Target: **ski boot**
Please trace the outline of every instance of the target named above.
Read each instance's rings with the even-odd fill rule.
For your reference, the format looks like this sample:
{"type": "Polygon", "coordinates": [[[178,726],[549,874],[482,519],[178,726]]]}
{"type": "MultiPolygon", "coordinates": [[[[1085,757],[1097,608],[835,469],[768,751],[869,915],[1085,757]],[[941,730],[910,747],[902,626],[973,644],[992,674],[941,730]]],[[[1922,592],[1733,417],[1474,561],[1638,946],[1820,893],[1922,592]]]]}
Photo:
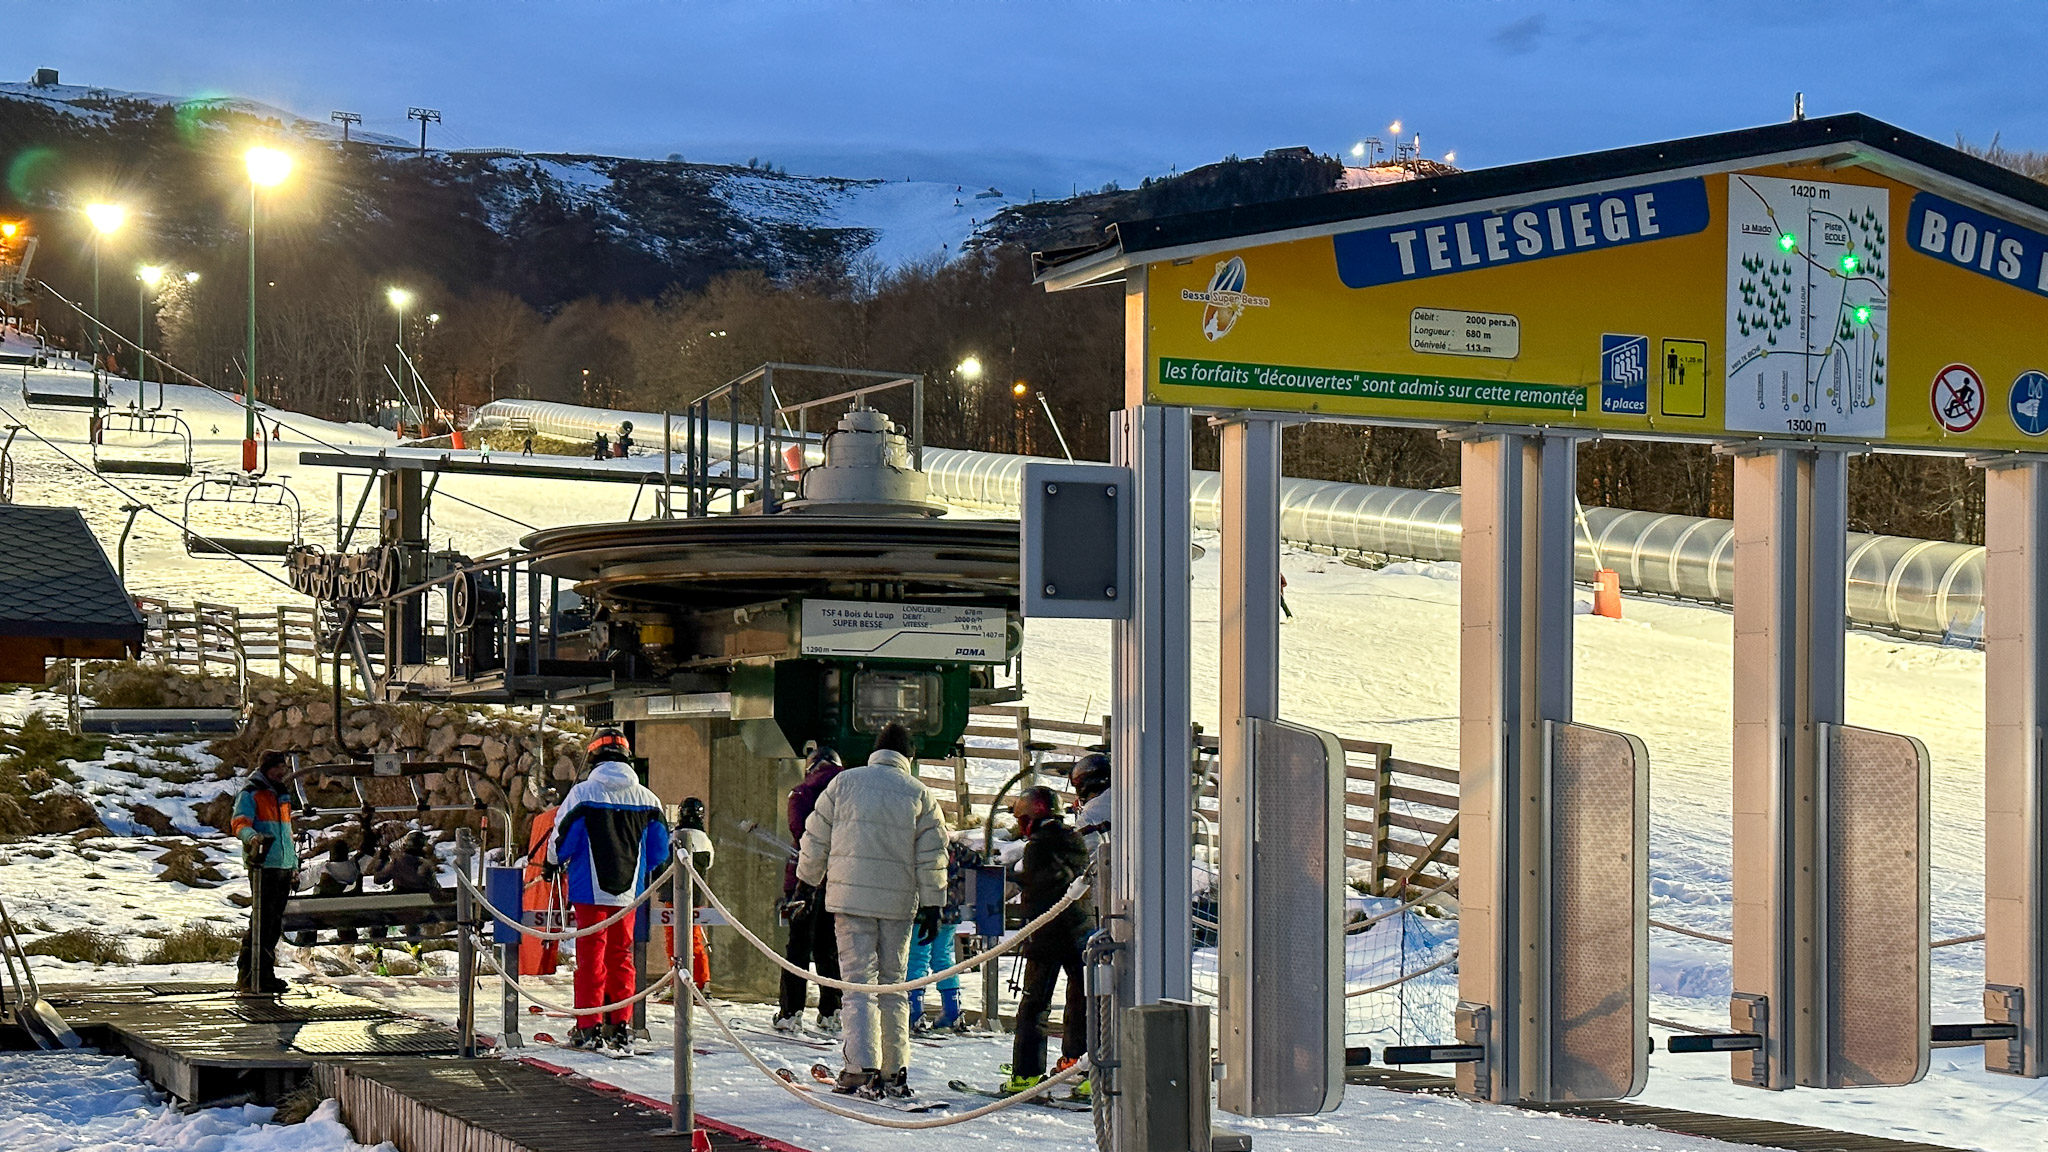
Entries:
{"type": "Polygon", "coordinates": [[[833,1087],[835,1093],[861,1096],[871,1099],[879,1099],[884,1091],[881,1073],[876,1069],[855,1070],[851,1068],[845,1068],[839,1074],[833,1087]]]}
{"type": "Polygon", "coordinates": [[[568,1043],[571,1048],[593,1050],[599,1047],[602,1041],[601,1028],[593,1027],[573,1027],[568,1036],[568,1043]]]}
{"type": "Polygon", "coordinates": [[[1035,1087],[1046,1078],[1041,1075],[1032,1076],[1012,1073],[998,1089],[999,1093],[1006,1096],[1015,1095],[1029,1090],[1035,1087]]]}
{"type": "Polygon", "coordinates": [[[801,1034],[803,1030],[801,1020],[801,1012],[795,1014],[784,1016],[779,1015],[773,1018],[771,1026],[774,1031],[782,1033],[801,1034]]]}
{"type": "Polygon", "coordinates": [[[615,1022],[604,1024],[601,1035],[601,1042],[603,1047],[614,1052],[629,1054],[633,1052],[633,1039],[627,1024],[615,1022]]]}
{"type": "MultiPolygon", "coordinates": [[[[1070,1099],[1092,1102],[1092,1082],[1089,1076],[1083,1075],[1070,1083],[1070,1099]]],[[[1058,1061],[1054,1071],[1055,1075],[1065,1071],[1077,1062],[1076,1058],[1062,1056],[1058,1061]]]]}
{"type": "Polygon", "coordinates": [[[923,1036],[929,1033],[931,1027],[924,1011],[923,988],[913,990],[907,994],[909,1029],[913,1036],[923,1036]]]}
{"type": "Polygon", "coordinates": [[[914,1095],[914,1091],[908,1083],[907,1066],[899,1069],[882,1083],[882,1093],[888,1097],[900,1099],[911,1099],[914,1095]]]}
{"type": "Polygon", "coordinates": [[[936,1023],[931,1026],[929,1030],[948,1033],[957,1033],[965,1030],[960,989],[940,988],[941,1013],[936,1023]]]}
{"type": "Polygon", "coordinates": [[[820,1012],[817,1018],[816,1028],[820,1033],[830,1036],[839,1036],[842,1032],[842,1023],[839,1013],[828,1014],[820,1012]]]}

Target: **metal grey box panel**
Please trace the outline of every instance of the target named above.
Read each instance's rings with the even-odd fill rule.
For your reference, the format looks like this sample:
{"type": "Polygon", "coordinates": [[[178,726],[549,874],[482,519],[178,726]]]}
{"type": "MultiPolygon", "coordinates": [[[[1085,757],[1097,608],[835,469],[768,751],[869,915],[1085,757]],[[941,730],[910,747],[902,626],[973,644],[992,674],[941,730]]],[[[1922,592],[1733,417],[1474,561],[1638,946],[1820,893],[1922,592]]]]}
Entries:
{"type": "Polygon", "coordinates": [[[1022,606],[1025,617],[1128,619],[1131,613],[1134,541],[1131,470],[1111,465],[1033,462],[1026,465],[1020,493],[1021,573],[1022,606]]]}
{"type": "Polygon", "coordinates": [[[1826,1087],[1894,1086],[1918,1082],[1927,1071],[1929,1056],[1929,760],[1925,746],[1912,737],[1845,726],[1823,728],[1827,771],[1820,839],[1824,849],[1818,886],[1828,979],[1822,1002],[1823,1078],[1826,1087]]]}
{"type": "Polygon", "coordinates": [[[1253,719],[1252,796],[1223,798],[1226,810],[1242,809],[1250,813],[1249,864],[1240,880],[1226,859],[1225,882],[1247,884],[1246,900],[1223,902],[1231,911],[1221,929],[1226,940],[1242,944],[1218,950],[1222,973],[1222,1011],[1241,1019],[1226,1019],[1223,1031],[1242,1035],[1225,1049],[1225,1073],[1218,1097],[1222,1107],[1246,1116],[1308,1115],[1332,1110],[1342,1102],[1344,1061],[1343,903],[1345,890],[1343,843],[1343,750],[1335,735],[1286,722],[1253,719]]]}
{"type": "Polygon", "coordinates": [[[1547,852],[1552,870],[1547,923],[1549,961],[1549,1100],[1620,1099],[1640,1092],[1648,1073],[1648,892],[1647,869],[1648,805],[1647,751],[1633,735],[1562,722],[1551,727],[1550,761],[1551,789],[1547,852]]]}

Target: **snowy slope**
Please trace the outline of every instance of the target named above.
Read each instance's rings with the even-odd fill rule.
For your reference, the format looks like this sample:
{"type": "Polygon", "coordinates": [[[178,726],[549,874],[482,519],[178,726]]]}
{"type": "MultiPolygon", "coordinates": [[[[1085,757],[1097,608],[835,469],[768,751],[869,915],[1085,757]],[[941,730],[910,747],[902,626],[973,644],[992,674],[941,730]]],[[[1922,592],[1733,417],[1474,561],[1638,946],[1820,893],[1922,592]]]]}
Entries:
{"type": "MultiPolygon", "coordinates": [[[[664,195],[683,187],[699,187],[734,211],[740,222],[769,236],[794,236],[824,230],[858,230],[857,254],[889,270],[914,262],[957,255],[978,226],[1016,199],[1000,195],[976,198],[988,190],[942,182],[862,180],[790,174],[765,168],[571,154],[529,154],[510,149],[429,150],[431,155],[491,176],[485,216],[493,227],[503,231],[516,212],[544,196],[593,207],[611,228],[630,233],[639,216],[635,198],[650,169],[673,178],[664,195]]],[[[32,102],[89,121],[108,121],[110,104],[128,102],[235,113],[284,125],[289,131],[310,141],[339,142],[339,126],[256,101],[216,96],[192,98],[64,84],[39,87],[25,83],[0,83],[0,99],[32,102]]],[[[415,143],[389,135],[351,131],[351,140],[411,152],[415,143]]],[[[660,247],[667,241],[645,235],[648,247],[660,247]]]]}
{"type": "Polygon", "coordinates": [[[326,1101],[302,1124],[290,1126],[270,1124],[275,1109],[251,1105],[182,1112],[139,1079],[137,1064],[128,1057],[81,1053],[0,1053],[0,1147],[13,1152],[395,1152],[387,1142],[372,1149],[352,1141],[333,1100],[326,1101]]]}

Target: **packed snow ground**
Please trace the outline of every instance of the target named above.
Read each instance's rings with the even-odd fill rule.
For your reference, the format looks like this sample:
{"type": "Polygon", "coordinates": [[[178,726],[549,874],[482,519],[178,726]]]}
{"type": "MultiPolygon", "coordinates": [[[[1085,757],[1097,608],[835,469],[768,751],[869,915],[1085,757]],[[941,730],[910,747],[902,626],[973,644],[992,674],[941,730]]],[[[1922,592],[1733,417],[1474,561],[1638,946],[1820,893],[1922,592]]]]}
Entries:
{"type": "Polygon", "coordinates": [[[135,1061],[126,1057],[70,1053],[0,1053],[0,1147],[12,1152],[395,1152],[388,1142],[371,1148],[352,1141],[333,1100],[326,1101],[303,1123],[288,1126],[271,1123],[275,1109],[250,1105],[183,1112],[140,1079],[135,1061]]]}
{"type": "MultiPolygon", "coordinates": [[[[1731,618],[1722,610],[1631,599],[1620,622],[1582,614],[1577,626],[1575,704],[1579,721],[1635,732],[1652,756],[1652,915],[1722,935],[1729,931],[1731,618]]],[[[1282,713],[1348,736],[1389,741],[1403,759],[1455,764],[1457,565],[1404,563],[1369,572],[1332,557],[1289,552],[1283,560],[1293,617],[1282,630],[1282,713]]],[[[1849,722],[1909,733],[1925,741],[1933,758],[1933,936],[1975,933],[1982,924],[1982,655],[1859,633],[1848,641],[1849,722]]],[[[1657,1055],[1644,1102],[2002,1151],[2040,1147],[2048,1135],[2048,1091],[1981,1070],[1981,1048],[1938,1050],[1922,1085],[1882,1091],[1763,1093],[1733,1086],[1722,1058],[1657,1055]]],[[[476,554],[511,543],[526,531],[505,517],[536,526],[624,516],[632,490],[521,478],[503,453],[506,477],[445,476],[439,491],[487,505],[492,513],[437,499],[435,536],[476,554]]],[[[1109,699],[1109,628],[1093,622],[1034,621],[1026,631],[1026,701],[1038,715],[1077,720],[1098,717],[1109,699]]],[[[130,580],[136,592],[262,605],[296,599],[264,575],[232,562],[186,558],[174,529],[144,519],[129,546],[130,580]]],[[[1651,950],[1655,1014],[1703,1026],[1726,1028],[1730,963],[1725,946],[1659,932],[1651,950]]],[[[24,859],[45,897],[39,912],[59,929],[79,916],[116,926],[162,893],[82,875],[146,872],[90,845],[85,849],[104,857],[61,873],[55,860],[24,859]]],[[[1345,1112],[1302,1128],[1303,1148],[1352,1146],[1367,1131],[1376,1140],[1414,1117],[1418,1144],[1442,1118],[1492,1116],[1492,1111],[1353,1090],[1345,1112]],[[1320,1134],[1325,1121],[1350,1129],[1344,1137],[1320,1134]]],[[[120,497],[40,444],[16,442],[19,500],[80,504],[112,554],[121,527],[120,497]]],[[[1198,721],[1215,724],[1218,562],[1214,547],[1195,566],[1195,702],[1198,721]]],[[[1954,1022],[1981,1018],[1982,945],[1937,950],[1933,984],[1935,1019],[1954,1022]]],[[[225,468],[239,453],[240,413],[225,397],[173,388],[201,437],[199,456],[225,468]]],[[[715,1115],[758,1126],[808,1146],[820,1140],[770,1086],[759,1085],[715,1115]]],[[[334,472],[280,463],[307,501],[309,537],[332,540],[334,472]]],[[[0,391],[0,415],[21,418],[74,455],[84,448],[83,413],[27,412],[0,391]]],[[[304,447],[305,432],[336,443],[387,446],[390,434],[285,414],[286,448],[304,447]]],[[[184,895],[175,915],[238,915],[219,890],[184,895]]],[[[666,1083],[656,1057],[592,1071],[666,1083]]],[[[992,1079],[1000,1051],[981,1051],[972,1061],[978,1079],[992,1079]]],[[[11,904],[23,883],[19,866],[0,870],[11,904]]],[[[1050,1114],[1016,1120],[1035,1129],[1066,1122],[1050,1114]]],[[[221,870],[236,874],[228,852],[218,851],[221,870]]]]}

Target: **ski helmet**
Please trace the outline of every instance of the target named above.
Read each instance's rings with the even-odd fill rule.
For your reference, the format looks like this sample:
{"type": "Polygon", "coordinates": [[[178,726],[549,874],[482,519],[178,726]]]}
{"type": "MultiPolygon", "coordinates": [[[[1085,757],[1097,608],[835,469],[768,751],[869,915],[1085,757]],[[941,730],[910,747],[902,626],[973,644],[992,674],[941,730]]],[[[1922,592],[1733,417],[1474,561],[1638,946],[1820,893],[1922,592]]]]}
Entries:
{"type": "Polygon", "coordinates": [[[1020,829],[1027,837],[1041,821],[1056,815],[1059,810],[1059,798],[1053,790],[1044,786],[1034,786],[1023,791],[1013,803],[1012,813],[1018,821],[1020,829]]]}
{"type": "Polygon", "coordinates": [[[682,827],[695,829],[701,831],[705,831],[706,807],[704,801],[696,797],[688,797],[680,804],[678,824],[682,827]]]}
{"type": "Polygon", "coordinates": [[[806,773],[817,769],[825,765],[842,766],[843,762],[836,750],[829,746],[820,744],[814,747],[807,758],[805,766],[806,773]]]}
{"type": "Polygon", "coordinates": [[[1101,753],[1090,753],[1074,763],[1070,770],[1069,779],[1078,796],[1085,801],[1108,790],[1111,782],[1111,765],[1108,757],[1101,753]]]}
{"type": "Polygon", "coordinates": [[[587,746],[588,761],[593,764],[606,761],[629,761],[631,757],[631,746],[618,728],[604,727],[597,731],[587,746]]]}

